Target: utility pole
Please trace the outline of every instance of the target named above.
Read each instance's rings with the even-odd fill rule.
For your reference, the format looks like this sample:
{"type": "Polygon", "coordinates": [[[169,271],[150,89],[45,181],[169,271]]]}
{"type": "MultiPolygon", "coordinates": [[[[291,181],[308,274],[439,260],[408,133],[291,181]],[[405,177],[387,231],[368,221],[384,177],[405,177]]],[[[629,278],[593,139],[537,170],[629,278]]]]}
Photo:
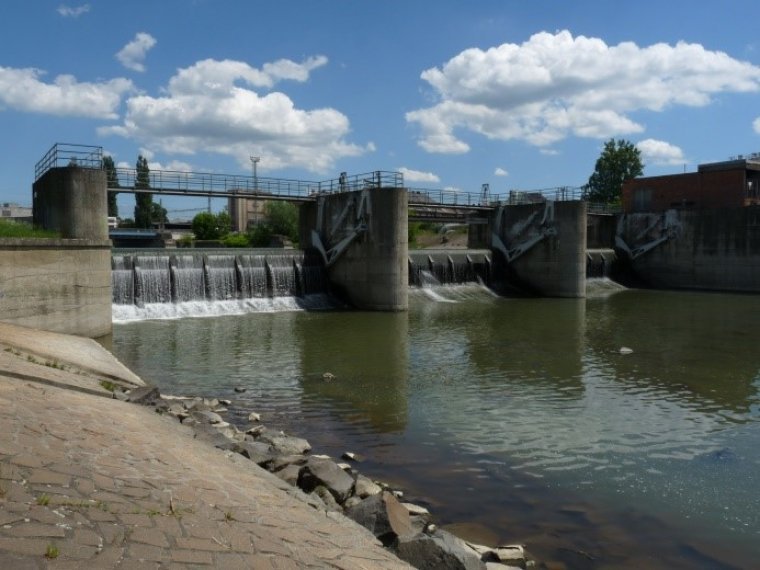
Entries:
{"type": "Polygon", "coordinates": [[[257,170],[257,165],[261,158],[258,156],[250,156],[251,161],[253,170],[253,181],[254,191],[258,191],[257,170]]]}

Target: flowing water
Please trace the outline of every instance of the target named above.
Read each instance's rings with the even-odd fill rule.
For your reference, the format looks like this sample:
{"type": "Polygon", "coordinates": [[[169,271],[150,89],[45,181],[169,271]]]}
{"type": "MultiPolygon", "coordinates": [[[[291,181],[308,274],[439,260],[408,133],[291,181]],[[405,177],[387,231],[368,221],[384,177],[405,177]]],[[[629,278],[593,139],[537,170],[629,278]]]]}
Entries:
{"type": "Polygon", "coordinates": [[[593,280],[586,300],[500,298],[478,285],[412,287],[409,313],[313,312],[298,310],[299,305],[272,307],[268,311],[211,318],[128,322],[114,326],[113,350],[122,361],[169,393],[224,397],[233,400],[233,420],[243,421],[250,409],[262,412],[265,422],[307,437],[318,452],[338,456],[348,449],[366,456],[360,471],[403,487],[407,498],[426,505],[456,532],[486,542],[523,542],[541,560],[563,562],[568,568],[713,568],[756,567],[760,548],[760,411],[760,353],[757,349],[760,296],[626,290],[607,280],[593,280]],[[328,370],[337,377],[330,383],[321,378],[328,370]],[[233,391],[235,385],[248,388],[242,395],[233,391]]]}

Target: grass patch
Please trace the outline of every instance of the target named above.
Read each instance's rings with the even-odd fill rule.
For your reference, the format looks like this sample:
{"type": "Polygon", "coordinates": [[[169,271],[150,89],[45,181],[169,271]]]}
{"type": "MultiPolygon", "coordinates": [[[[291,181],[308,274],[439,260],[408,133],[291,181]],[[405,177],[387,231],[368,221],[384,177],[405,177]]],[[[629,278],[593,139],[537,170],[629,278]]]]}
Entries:
{"type": "Polygon", "coordinates": [[[49,544],[46,548],[45,554],[45,558],[52,559],[56,559],[59,555],[59,550],[55,545],[51,544],[49,544]]]}
{"type": "Polygon", "coordinates": [[[38,496],[36,500],[36,504],[41,506],[45,506],[49,505],[51,499],[49,495],[45,494],[41,494],[43,495],[38,496]]]}
{"type": "Polygon", "coordinates": [[[37,229],[28,223],[5,220],[0,220],[0,238],[55,238],[60,237],[59,233],[54,231],[37,229]]]}
{"type": "Polygon", "coordinates": [[[108,391],[113,392],[116,390],[117,386],[113,382],[106,380],[101,380],[100,383],[101,387],[108,391]]]}

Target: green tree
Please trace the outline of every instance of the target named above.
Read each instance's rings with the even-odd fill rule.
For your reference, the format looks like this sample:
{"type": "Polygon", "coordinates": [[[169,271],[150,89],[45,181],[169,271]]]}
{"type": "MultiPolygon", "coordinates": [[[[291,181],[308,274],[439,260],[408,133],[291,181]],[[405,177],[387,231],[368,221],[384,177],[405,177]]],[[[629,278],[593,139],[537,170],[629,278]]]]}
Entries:
{"type": "Polygon", "coordinates": [[[264,207],[265,214],[264,221],[255,226],[249,230],[249,238],[253,246],[258,247],[266,247],[270,242],[272,235],[281,235],[286,237],[295,244],[298,240],[298,208],[292,203],[281,201],[268,201],[264,207]]]}
{"type": "Polygon", "coordinates": [[[632,143],[626,140],[609,139],[605,144],[600,156],[596,162],[594,171],[584,189],[588,200],[596,202],[613,203],[619,201],[623,182],[641,175],[644,167],[639,149],[632,143]]]}
{"type": "MultiPolygon", "coordinates": [[[[112,157],[108,155],[104,155],[102,161],[103,170],[105,170],[107,182],[107,188],[119,188],[118,178],[116,174],[115,166],[112,157]]],[[[108,190],[108,216],[118,217],[117,192],[108,190]]]]}
{"type": "Polygon", "coordinates": [[[164,209],[161,204],[152,201],[151,206],[151,222],[159,224],[168,222],[168,213],[165,207],[164,209]]]}
{"type": "MultiPolygon", "coordinates": [[[[135,196],[136,203],[135,208],[135,225],[139,228],[150,228],[152,224],[152,217],[153,211],[152,202],[152,194],[148,192],[138,192],[135,196]]],[[[140,155],[137,160],[136,169],[135,187],[137,190],[150,188],[149,169],[147,159],[140,155]]]]}
{"type": "Polygon", "coordinates": [[[209,212],[202,212],[196,215],[192,221],[192,229],[196,239],[203,240],[214,240],[223,238],[230,232],[231,222],[230,215],[224,211],[216,215],[209,212]]]}

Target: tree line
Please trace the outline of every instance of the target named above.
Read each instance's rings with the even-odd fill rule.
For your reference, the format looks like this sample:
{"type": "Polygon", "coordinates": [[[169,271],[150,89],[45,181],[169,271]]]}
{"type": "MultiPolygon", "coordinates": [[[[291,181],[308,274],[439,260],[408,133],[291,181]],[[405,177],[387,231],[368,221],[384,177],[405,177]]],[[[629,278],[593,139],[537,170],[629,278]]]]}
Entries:
{"type": "MultiPolygon", "coordinates": [[[[153,202],[153,197],[150,192],[144,191],[135,194],[134,218],[123,218],[120,223],[121,227],[151,228],[155,224],[165,223],[168,221],[167,210],[158,203],[153,202]]],[[[146,158],[139,154],[136,164],[135,189],[140,190],[150,190],[150,169],[146,158]]],[[[102,160],[103,168],[106,174],[108,188],[119,188],[120,186],[114,162],[111,156],[105,155],[102,160]]],[[[108,216],[119,217],[117,199],[118,190],[108,190],[108,216]]]]}

